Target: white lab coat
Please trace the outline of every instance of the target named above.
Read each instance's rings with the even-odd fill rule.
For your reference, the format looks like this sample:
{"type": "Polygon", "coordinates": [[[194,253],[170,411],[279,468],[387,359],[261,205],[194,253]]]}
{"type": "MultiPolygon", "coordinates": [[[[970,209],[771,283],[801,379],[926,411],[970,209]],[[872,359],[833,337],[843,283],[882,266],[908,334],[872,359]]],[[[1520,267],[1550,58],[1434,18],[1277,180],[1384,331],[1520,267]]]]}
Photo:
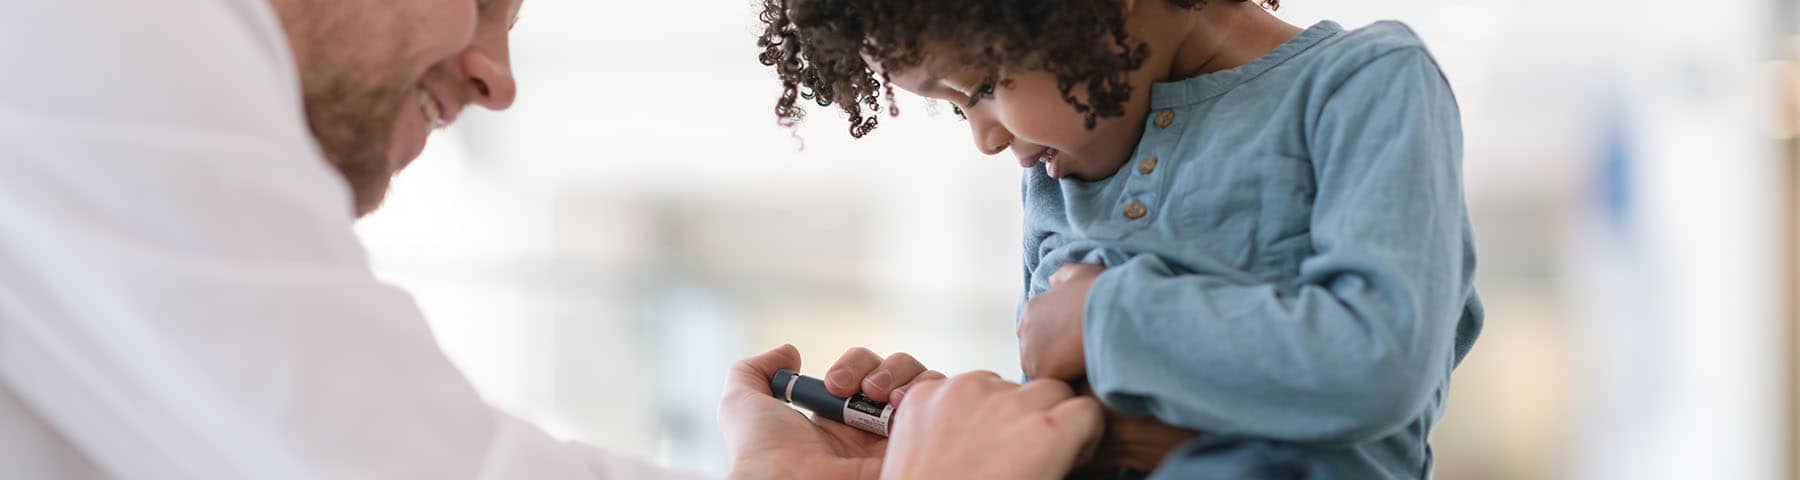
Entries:
{"type": "Polygon", "coordinates": [[[279,25],[266,0],[0,0],[0,142],[0,479],[91,478],[206,479],[670,478],[678,475],[557,439],[486,404],[440,351],[408,294],[374,279],[354,234],[348,189],[321,158],[305,127],[295,68],[279,25]]]}

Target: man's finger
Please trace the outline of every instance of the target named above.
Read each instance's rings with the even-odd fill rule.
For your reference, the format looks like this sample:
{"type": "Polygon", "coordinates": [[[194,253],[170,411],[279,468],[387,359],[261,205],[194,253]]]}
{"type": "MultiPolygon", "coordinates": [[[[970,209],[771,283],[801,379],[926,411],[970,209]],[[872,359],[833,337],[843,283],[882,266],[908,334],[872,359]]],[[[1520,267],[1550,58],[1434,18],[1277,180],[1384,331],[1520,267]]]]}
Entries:
{"type": "Polygon", "coordinates": [[[882,364],[882,358],[866,348],[856,347],[846,351],[840,358],[828,371],[824,381],[830,393],[840,397],[848,397],[859,392],[864,379],[872,372],[882,364]]]}
{"type": "Polygon", "coordinates": [[[1037,379],[1026,384],[1020,388],[1020,393],[1027,406],[1033,408],[1044,408],[1056,405],[1060,402],[1073,396],[1073,391],[1067,383],[1058,380],[1046,379],[1037,379]]]}
{"type": "Polygon", "coordinates": [[[897,406],[912,388],[922,383],[943,380],[947,378],[946,374],[933,370],[929,370],[917,376],[910,382],[893,390],[889,396],[889,402],[897,406]]]}
{"type": "MultiPolygon", "coordinates": [[[[929,399],[949,383],[949,379],[935,379],[926,381],[917,381],[905,387],[902,394],[903,397],[909,397],[925,399],[929,399]]],[[[896,400],[895,404],[898,409],[901,405],[896,400]]],[[[911,408],[911,402],[906,407],[911,408]]]]}
{"type": "Polygon", "coordinates": [[[766,390],[776,371],[784,368],[798,371],[801,367],[801,355],[797,348],[789,343],[762,354],[739,361],[733,364],[728,376],[727,391],[747,388],[759,391],[766,390]]]}
{"type": "Polygon", "coordinates": [[[1049,418],[1053,419],[1055,425],[1062,428],[1067,428],[1066,432],[1078,441],[1075,452],[1076,464],[1085,463],[1091,459],[1098,448],[1104,426],[1101,405],[1093,396],[1078,396],[1061,401],[1049,411],[1049,418]]]}
{"type": "Polygon", "coordinates": [[[928,385],[941,386],[937,394],[942,397],[969,398],[980,398],[1000,390],[1010,390],[1018,385],[1004,379],[994,372],[982,370],[963,373],[940,382],[932,382],[928,385]]]}
{"type": "Polygon", "coordinates": [[[908,384],[916,377],[927,370],[920,362],[910,355],[905,353],[896,353],[883,360],[875,370],[862,380],[862,389],[864,394],[874,401],[891,402],[891,393],[898,387],[908,384]]]}
{"type": "Polygon", "coordinates": [[[797,371],[801,366],[801,357],[798,349],[791,345],[783,345],[768,352],[736,362],[728,370],[722,398],[718,408],[719,418],[734,418],[748,415],[770,404],[780,404],[772,395],[770,384],[777,370],[785,368],[797,371]]]}

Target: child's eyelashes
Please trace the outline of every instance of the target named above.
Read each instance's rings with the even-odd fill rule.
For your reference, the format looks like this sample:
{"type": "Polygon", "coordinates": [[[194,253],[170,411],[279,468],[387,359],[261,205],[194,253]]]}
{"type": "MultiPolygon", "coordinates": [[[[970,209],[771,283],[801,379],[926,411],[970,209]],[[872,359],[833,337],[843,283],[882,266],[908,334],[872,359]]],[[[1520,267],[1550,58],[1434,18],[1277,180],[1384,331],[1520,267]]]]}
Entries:
{"type": "Polygon", "coordinates": [[[996,87],[994,82],[990,81],[981,84],[969,94],[969,105],[972,107],[984,98],[990,98],[994,96],[996,87]]]}
{"type": "Polygon", "coordinates": [[[972,108],[984,99],[994,97],[996,92],[997,87],[1001,83],[989,80],[977,85],[974,89],[964,94],[968,100],[966,106],[953,106],[953,111],[960,119],[967,120],[967,116],[964,108],[972,108]]]}

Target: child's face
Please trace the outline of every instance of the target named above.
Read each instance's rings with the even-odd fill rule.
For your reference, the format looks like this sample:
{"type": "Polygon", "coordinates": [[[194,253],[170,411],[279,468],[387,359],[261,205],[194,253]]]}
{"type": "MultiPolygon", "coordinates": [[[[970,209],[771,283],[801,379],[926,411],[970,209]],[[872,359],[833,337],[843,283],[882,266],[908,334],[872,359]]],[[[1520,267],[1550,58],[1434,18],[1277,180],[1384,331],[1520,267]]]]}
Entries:
{"type": "MultiPolygon", "coordinates": [[[[977,149],[990,156],[1010,149],[1022,167],[1029,168],[1044,162],[1048,175],[1057,178],[1070,177],[1090,181],[1103,179],[1112,175],[1126,162],[1142,132],[1148,104],[1149,75],[1141,70],[1132,74],[1133,94],[1122,117],[1100,118],[1092,131],[1084,126],[1085,117],[1061,96],[1054,76],[1046,72],[1002,72],[1006,85],[989,85],[984,71],[946,61],[956,56],[928,53],[921,66],[887,73],[894,86],[924,97],[952,102],[965,112],[977,149]]],[[[1072,92],[1080,101],[1086,101],[1082,85],[1072,92]]]]}

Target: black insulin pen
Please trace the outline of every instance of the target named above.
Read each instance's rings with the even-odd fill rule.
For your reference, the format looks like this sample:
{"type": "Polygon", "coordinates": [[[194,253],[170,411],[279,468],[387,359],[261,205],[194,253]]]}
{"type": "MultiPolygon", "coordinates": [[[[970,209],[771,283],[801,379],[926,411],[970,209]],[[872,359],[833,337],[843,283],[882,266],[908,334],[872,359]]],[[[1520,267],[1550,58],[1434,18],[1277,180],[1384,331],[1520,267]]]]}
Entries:
{"type": "Polygon", "coordinates": [[[770,384],[772,394],[777,398],[815,413],[826,418],[878,435],[887,436],[895,411],[894,407],[886,403],[873,401],[859,393],[848,398],[836,397],[829,393],[824,383],[820,379],[802,375],[788,369],[779,369],[770,384]]]}

